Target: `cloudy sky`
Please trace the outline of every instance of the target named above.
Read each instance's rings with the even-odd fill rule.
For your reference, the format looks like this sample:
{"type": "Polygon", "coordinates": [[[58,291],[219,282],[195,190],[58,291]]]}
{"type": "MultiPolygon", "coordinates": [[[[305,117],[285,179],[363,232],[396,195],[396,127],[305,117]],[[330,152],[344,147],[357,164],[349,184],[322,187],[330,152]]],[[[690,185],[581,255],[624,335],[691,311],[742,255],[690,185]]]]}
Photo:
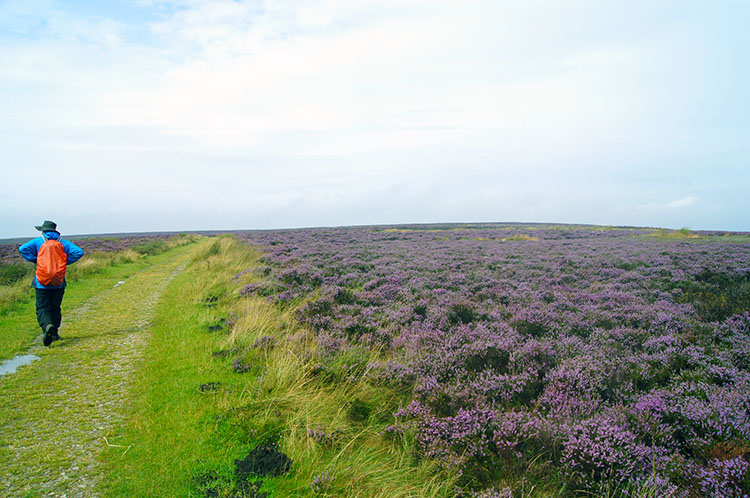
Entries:
{"type": "Polygon", "coordinates": [[[0,0],[0,237],[34,235],[33,226],[51,218],[68,234],[165,230],[228,229],[463,221],[526,221],[750,230],[750,2],[743,0],[485,0],[111,0],[0,0]]]}

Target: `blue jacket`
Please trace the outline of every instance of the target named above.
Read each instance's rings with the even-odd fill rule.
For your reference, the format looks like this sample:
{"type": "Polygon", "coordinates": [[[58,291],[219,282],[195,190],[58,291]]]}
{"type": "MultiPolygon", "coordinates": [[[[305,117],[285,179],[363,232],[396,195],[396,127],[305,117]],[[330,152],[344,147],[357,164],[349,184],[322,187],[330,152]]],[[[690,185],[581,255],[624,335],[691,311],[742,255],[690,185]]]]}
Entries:
{"type": "MultiPolygon", "coordinates": [[[[80,247],[69,241],[61,238],[60,233],[53,231],[47,231],[40,236],[20,246],[19,251],[22,257],[30,262],[36,263],[39,249],[44,242],[48,239],[60,240],[67,256],[67,264],[71,264],[76,262],[84,255],[84,251],[80,247]]],[[[66,286],[65,280],[60,286],[44,286],[38,282],[35,275],[33,281],[32,286],[42,289],[49,289],[62,288],[66,286]]]]}

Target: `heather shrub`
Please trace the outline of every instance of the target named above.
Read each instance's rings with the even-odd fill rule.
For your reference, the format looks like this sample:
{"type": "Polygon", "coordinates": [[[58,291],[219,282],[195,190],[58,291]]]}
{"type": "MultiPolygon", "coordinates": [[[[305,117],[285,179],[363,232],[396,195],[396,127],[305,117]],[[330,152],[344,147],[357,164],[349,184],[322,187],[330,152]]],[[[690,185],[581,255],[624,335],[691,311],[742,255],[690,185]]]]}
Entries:
{"type": "MultiPolygon", "coordinates": [[[[316,378],[331,385],[365,383],[391,392],[401,406],[384,416],[391,424],[382,435],[414,449],[416,457],[437,462],[451,475],[458,475],[462,496],[498,493],[524,495],[536,485],[549,482],[549,492],[565,496],[713,496],[748,493],[747,452],[729,451],[750,443],[750,286],[750,245],[702,237],[645,237],[646,232],[628,229],[593,230],[561,227],[536,227],[533,242],[510,227],[500,226],[386,230],[374,227],[248,233],[247,240],[266,249],[264,281],[246,291],[295,306],[297,320],[315,334],[316,378]]],[[[352,423],[368,423],[377,407],[359,410],[349,404],[347,416],[352,423]]]]}
{"type": "Polygon", "coordinates": [[[704,268],[690,280],[673,283],[671,286],[672,290],[679,290],[677,297],[677,302],[692,304],[697,314],[702,320],[710,322],[721,321],[735,314],[746,311],[750,300],[750,271],[734,273],[725,273],[708,268],[704,268]]]}

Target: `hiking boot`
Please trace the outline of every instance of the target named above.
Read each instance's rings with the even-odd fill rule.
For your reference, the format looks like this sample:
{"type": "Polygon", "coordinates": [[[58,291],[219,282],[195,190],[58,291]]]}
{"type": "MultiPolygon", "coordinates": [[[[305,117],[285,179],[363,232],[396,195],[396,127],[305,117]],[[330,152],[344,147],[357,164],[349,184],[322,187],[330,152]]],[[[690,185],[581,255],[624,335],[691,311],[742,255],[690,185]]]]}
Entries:
{"type": "Polygon", "coordinates": [[[46,324],[43,330],[44,331],[43,336],[43,342],[44,346],[49,346],[54,340],[54,336],[57,332],[53,324],[46,324]]]}
{"type": "Polygon", "coordinates": [[[60,336],[57,330],[58,329],[55,329],[52,335],[52,342],[54,342],[60,340],[60,336]]]}

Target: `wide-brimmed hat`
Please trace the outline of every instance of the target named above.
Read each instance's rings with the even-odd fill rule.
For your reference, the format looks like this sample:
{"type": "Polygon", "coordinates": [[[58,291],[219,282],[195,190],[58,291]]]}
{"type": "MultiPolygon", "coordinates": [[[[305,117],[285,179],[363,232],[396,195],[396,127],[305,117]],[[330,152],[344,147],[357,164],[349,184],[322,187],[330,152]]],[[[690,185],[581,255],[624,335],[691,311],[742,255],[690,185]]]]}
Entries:
{"type": "Polygon", "coordinates": [[[45,220],[41,226],[34,226],[37,230],[42,232],[53,231],[57,232],[57,224],[52,221],[48,220],[45,220]]]}

